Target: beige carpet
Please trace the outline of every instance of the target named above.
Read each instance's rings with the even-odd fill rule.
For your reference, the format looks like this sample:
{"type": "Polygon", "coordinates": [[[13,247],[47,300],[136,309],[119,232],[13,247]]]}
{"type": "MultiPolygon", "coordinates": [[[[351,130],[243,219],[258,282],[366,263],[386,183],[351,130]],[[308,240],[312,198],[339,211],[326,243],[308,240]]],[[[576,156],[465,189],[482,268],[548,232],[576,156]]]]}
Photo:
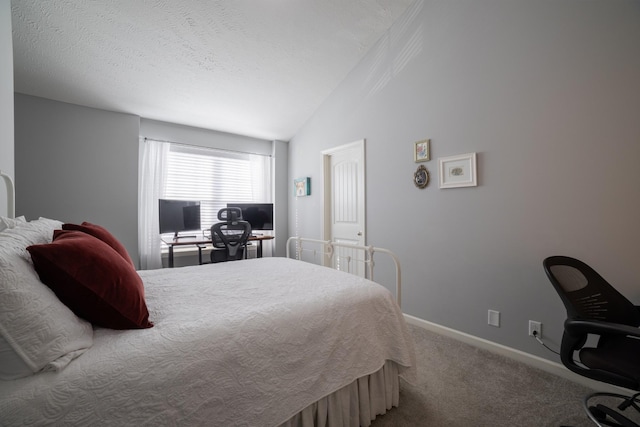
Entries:
{"type": "Polygon", "coordinates": [[[452,426],[491,427],[509,426],[528,427],[564,426],[591,427],[595,425],[587,417],[582,408],[582,398],[592,390],[546,372],[441,335],[410,325],[416,343],[418,379],[414,385],[401,381],[400,405],[373,421],[372,427],[452,426]]]}

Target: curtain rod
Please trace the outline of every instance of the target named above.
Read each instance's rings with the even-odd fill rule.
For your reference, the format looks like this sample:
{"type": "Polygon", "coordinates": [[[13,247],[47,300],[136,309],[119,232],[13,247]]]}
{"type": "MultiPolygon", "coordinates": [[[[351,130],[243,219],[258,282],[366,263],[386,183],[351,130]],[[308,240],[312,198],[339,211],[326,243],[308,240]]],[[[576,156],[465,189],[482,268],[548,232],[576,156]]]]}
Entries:
{"type": "Polygon", "coordinates": [[[230,149],[216,148],[203,146],[191,144],[160,139],[154,138],[150,138],[144,137],[144,141],[151,140],[159,142],[166,143],[174,144],[188,147],[192,147],[209,149],[238,154],[249,154],[265,156],[271,158],[272,156],[271,154],[267,154],[245,151],[232,150],[230,149]]]}

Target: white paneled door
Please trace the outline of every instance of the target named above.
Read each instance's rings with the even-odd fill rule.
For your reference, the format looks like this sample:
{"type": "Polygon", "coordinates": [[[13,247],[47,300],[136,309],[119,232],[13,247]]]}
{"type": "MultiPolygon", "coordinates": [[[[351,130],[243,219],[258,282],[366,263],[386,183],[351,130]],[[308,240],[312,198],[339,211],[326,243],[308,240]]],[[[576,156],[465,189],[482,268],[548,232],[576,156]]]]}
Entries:
{"type": "MultiPolygon", "coordinates": [[[[324,160],[324,239],[357,245],[364,245],[366,241],[365,230],[365,141],[361,140],[353,143],[331,149],[323,152],[324,160]]],[[[337,255],[333,259],[334,268],[358,274],[364,277],[365,269],[361,261],[362,256],[347,248],[339,248],[337,255]]]]}

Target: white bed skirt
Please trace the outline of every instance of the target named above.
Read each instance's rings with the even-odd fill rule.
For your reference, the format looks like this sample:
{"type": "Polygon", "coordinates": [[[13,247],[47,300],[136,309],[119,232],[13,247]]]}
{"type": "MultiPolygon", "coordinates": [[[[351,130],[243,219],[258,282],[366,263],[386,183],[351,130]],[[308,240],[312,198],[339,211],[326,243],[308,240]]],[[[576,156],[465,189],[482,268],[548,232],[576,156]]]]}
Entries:
{"type": "Polygon", "coordinates": [[[370,375],[362,377],[331,394],[308,406],[285,422],[278,427],[368,427],[375,418],[393,407],[397,407],[399,402],[399,387],[398,366],[393,361],[387,361],[381,369],[370,375]]]}

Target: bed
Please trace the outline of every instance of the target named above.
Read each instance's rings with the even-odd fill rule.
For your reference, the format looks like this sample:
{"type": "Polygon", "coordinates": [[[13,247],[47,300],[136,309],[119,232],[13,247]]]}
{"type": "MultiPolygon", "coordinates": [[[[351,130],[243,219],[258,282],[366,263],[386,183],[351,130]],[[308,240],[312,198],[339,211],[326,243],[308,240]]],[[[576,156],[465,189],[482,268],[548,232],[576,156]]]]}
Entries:
{"type": "MultiPolygon", "coordinates": [[[[46,248],[85,231],[81,228],[57,234],[63,223],[43,218],[34,221],[14,220],[0,234],[0,363],[23,373],[10,380],[12,372],[0,372],[6,379],[0,380],[0,425],[111,425],[304,426],[367,426],[378,415],[399,404],[399,375],[411,381],[415,376],[415,354],[412,340],[399,307],[387,288],[355,275],[290,258],[263,258],[207,265],[135,272],[143,287],[143,303],[148,315],[141,320],[143,327],[114,329],[90,324],[59,300],[66,297],[46,283],[34,248],[46,248]]],[[[96,236],[82,237],[114,257],[116,241],[100,240],[114,251],[96,243],[96,236]]],[[[95,309],[85,316],[99,315],[95,309]]]]}

